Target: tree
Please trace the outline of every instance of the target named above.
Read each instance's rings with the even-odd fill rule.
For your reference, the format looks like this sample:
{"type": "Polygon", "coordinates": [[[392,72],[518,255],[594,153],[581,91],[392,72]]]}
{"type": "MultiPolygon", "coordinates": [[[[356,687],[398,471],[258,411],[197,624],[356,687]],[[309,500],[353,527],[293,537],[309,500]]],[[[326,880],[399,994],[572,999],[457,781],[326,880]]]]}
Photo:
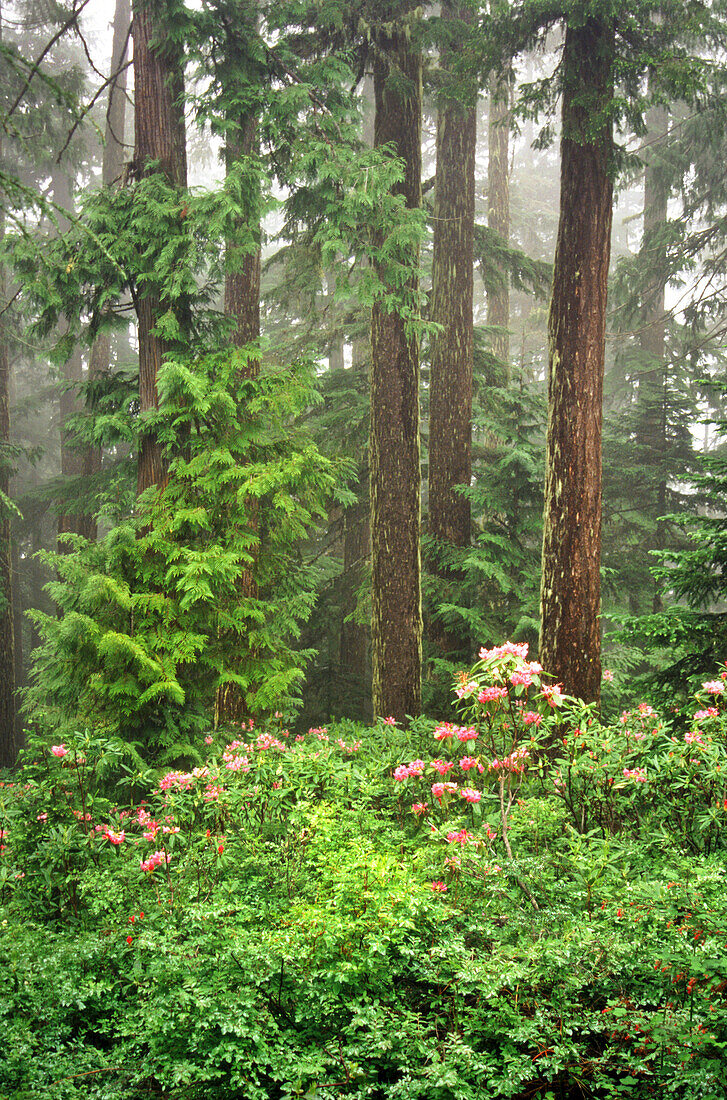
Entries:
{"type": "Polygon", "coordinates": [[[562,62],[563,80],[560,213],[549,324],[548,420],[541,595],[540,662],[570,693],[591,701],[599,698],[601,681],[600,650],[601,439],[607,286],[612,213],[613,165],[612,110],[615,48],[614,18],[586,15],[567,23],[562,62]]]}
{"type": "MultiPolygon", "coordinates": [[[[372,558],[372,690],[374,715],[394,716],[399,722],[419,713],[421,702],[421,645],[422,637],[420,547],[419,341],[411,314],[379,295],[372,308],[372,341],[370,435],[371,548],[372,558]]],[[[399,24],[377,34],[374,61],[375,114],[374,149],[388,145],[402,161],[403,179],[394,187],[409,210],[421,205],[421,109],[422,79],[421,56],[411,43],[405,16],[399,16],[399,24]]],[[[418,255],[417,242],[410,242],[410,256],[400,258],[399,286],[392,285],[392,260],[380,256],[374,262],[374,271],[386,289],[416,295],[418,255]]]]}
{"type": "MultiPolygon", "coordinates": [[[[140,179],[158,171],[169,185],[181,191],[187,184],[186,142],[182,101],[183,93],[182,57],[170,15],[173,7],[173,0],[133,0],[133,41],[135,98],[135,166],[140,179]]],[[[139,362],[139,401],[141,418],[158,408],[157,375],[164,356],[171,347],[170,341],[158,331],[159,321],[173,306],[150,271],[138,291],[136,304],[138,327],[139,362]]],[[[141,438],[137,477],[137,492],[162,484],[165,476],[165,464],[160,443],[153,429],[145,431],[141,438]]],[[[179,216],[184,218],[185,206],[180,204],[179,216]]],[[[154,268],[151,256],[149,267],[154,268]]]]}
{"type": "MultiPolygon", "coordinates": [[[[468,488],[471,482],[473,341],[474,227],[475,207],[476,89],[470,81],[458,90],[446,77],[440,92],[437,126],[437,158],[434,212],[431,320],[438,326],[432,338],[431,357],[429,431],[429,532],[439,543],[460,548],[469,545],[471,519],[469,498],[460,490],[468,488]]],[[[466,628],[447,629],[435,620],[430,629],[433,637],[447,650],[466,648],[468,633],[466,628]]],[[[442,20],[450,33],[471,20],[471,12],[457,3],[442,5],[442,20]]],[[[444,74],[453,61],[452,44],[443,46],[439,60],[444,74]]],[[[440,560],[436,570],[446,578],[449,571],[440,560]]]]}

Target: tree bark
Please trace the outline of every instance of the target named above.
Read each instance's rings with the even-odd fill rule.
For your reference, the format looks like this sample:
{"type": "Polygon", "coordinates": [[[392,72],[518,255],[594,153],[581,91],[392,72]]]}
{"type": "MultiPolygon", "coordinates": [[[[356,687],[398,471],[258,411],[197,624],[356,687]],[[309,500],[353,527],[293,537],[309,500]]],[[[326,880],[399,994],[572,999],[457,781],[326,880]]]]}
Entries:
{"type": "Polygon", "coordinates": [[[603,381],[607,288],[612,214],[613,139],[609,111],[613,93],[614,34],[612,24],[590,17],[583,26],[566,28],[563,63],[560,213],[549,321],[548,421],[541,596],[540,663],[561,682],[565,691],[591,702],[600,698],[600,577],[602,470],[601,447],[603,381]]]}
{"type": "MultiPolygon", "coordinates": [[[[473,300],[476,124],[476,107],[463,105],[459,99],[447,96],[444,90],[438,109],[436,181],[434,219],[431,317],[441,328],[432,339],[430,390],[429,443],[429,531],[436,540],[461,548],[470,544],[471,502],[456,489],[471,484],[473,345],[473,300]]],[[[469,643],[466,627],[449,630],[435,620],[427,629],[434,642],[446,651],[462,650],[469,643]]],[[[442,4],[443,20],[471,21],[471,11],[456,4],[442,4]]],[[[440,58],[443,71],[452,63],[451,51],[443,50],[440,58]]],[[[444,580],[450,575],[447,567],[437,562],[435,569],[444,580]]],[[[472,99],[476,99],[476,88],[472,88],[472,99]]]]}
{"type": "MultiPolygon", "coordinates": [[[[510,83],[507,77],[502,81],[492,78],[490,89],[488,125],[488,227],[493,230],[507,243],[510,237],[509,158],[510,83]]],[[[510,319],[509,285],[507,273],[503,273],[502,286],[487,289],[487,324],[499,330],[491,336],[493,354],[505,365],[509,364],[510,348],[509,327],[510,319]]]]}
{"type": "MultiPolygon", "coordinates": [[[[127,57],[131,14],[131,0],[116,0],[113,28],[111,74],[117,74],[109,88],[102,167],[102,184],[107,190],[116,185],[121,178],[125,161],[124,145],[126,108],[127,70],[121,71],[127,57]]],[[[88,381],[93,382],[110,369],[111,353],[111,341],[109,331],[102,331],[96,337],[91,349],[88,372],[88,381]]],[[[101,447],[90,447],[83,454],[83,473],[86,478],[93,478],[100,472],[102,464],[101,447]]],[[[84,529],[80,532],[92,541],[98,536],[95,516],[88,515],[84,519],[84,529]]]]}
{"type": "MultiPolygon", "coordinates": [[[[388,312],[379,299],[372,308],[372,346],[370,432],[370,474],[372,566],[372,698],[374,716],[392,716],[402,723],[408,715],[418,715],[421,707],[421,637],[419,374],[419,342],[398,311],[388,312]]],[[[404,164],[405,178],[397,187],[410,209],[421,205],[421,59],[400,30],[380,37],[374,65],[375,110],[374,147],[390,143],[404,164]]],[[[412,256],[409,289],[416,290],[418,256],[412,256]]],[[[374,264],[379,278],[385,285],[388,277],[384,262],[374,264]]]]}
{"type": "MultiPolygon", "coordinates": [[[[157,161],[160,170],[172,185],[181,189],[187,186],[186,145],[182,104],[183,88],[182,60],[165,33],[164,0],[133,0],[133,38],[135,97],[135,164],[140,175],[148,174],[148,161],[157,161]]],[[[139,394],[141,416],[158,406],[157,375],[168,347],[165,341],[153,333],[154,325],[167,308],[158,290],[151,286],[138,296],[139,394]]],[[[161,445],[153,432],[147,431],[141,437],[137,476],[137,495],[152,486],[163,484],[166,474],[161,445]]]]}

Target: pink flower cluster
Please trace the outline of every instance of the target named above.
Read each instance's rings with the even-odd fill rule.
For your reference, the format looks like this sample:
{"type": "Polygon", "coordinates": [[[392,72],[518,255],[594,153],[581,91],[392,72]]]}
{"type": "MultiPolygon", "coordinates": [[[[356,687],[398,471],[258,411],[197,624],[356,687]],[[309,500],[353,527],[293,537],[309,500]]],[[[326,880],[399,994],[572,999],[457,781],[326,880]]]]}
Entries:
{"type": "Polygon", "coordinates": [[[445,776],[454,766],[454,763],[440,760],[442,759],[437,759],[430,762],[430,767],[434,768],[441,776],[445,776]]]}
{"type": "Polygon", "coordinates": [[[722,695],[725,690],[725,686],[723,680],[717,680],[715,681],[708,681],[703,683],[702,688],[707,694],[722,695]]]}
{"type": "Polygon", "coordinates": [[[51,754],[57,757],[61,758],[68,754],[68,750],[64,744],[60,744],[51,746],[50,750],[51,754]]]}
{"type": "Polygon", "coordinates": [[[481,690],[478,694],[477,698],[479,703],[483,705],[497,701],[507,696],[508,692],[506,687],[488,686],[481,690]]]}
{"type": "Polygon", "coordinates": [[[632,769],[624,768],[623,770],[623,774],[625,778],[633,780],[635,782],[646,782],[647,778],[645,768],[640,767],[632,769]]]}
{"type": "Polygon", "coordinates": [[[463,787],[460,792],[461,797],[470,803],[476,803],[480,801],[482,796],[480,791],[469,787],[463,787]]]}
{"type": "Polygon", "coordinates": [[[529,648],[528,643],[513,643],[508,641],[501,646],[490,649],[481,648],[479,652],[479,659],[483,661],[493,659],[500,659],[507,656],[512,656],[524,659],[527,658],[529,648]]]}
{"type": "Polygon", "coordinates": [[[462,743],[476,739],[478,735],[477,731],[474,726],[464,727],[445,722],[438,725],[435,729],[433,735],[436,741],[441,741],[455,737],[462,743]]]}
{"type": "Polygon", "coordinates": [[[167,773],[159,782],[159,790],[166,791],[175,788],[182,790],[188,790],[192,786],[193,780],[192,774],[179,771],[167,773]]]}
{"type": "Polygon", "coordinates": [[[501,760],[496,758],[488,765],[489,771],[499,771],[503,772],[508,771],[514,773],[522,773],[525,768],[527,759],[529,758],[529,751],[525,748],[516,749],[506,757],[501,760]]]}
{"type": "Polygon", "coordinates": [[[432,785],[431,790],[434,797],[441,801],[445,793],[455,793],[458,789],[458,784],[453,782],[437,782],[432,785]]]}
{"type": "Polygon", "coordinates": [[[170,855],[162,850],[157,850],[146,860],[140,861],[140,866],[143,871],[151,873],[158,866],[164,863],[168,863],[171,859],[170,855]]]}
{"type": "Polygon", "coordinates": [[[710,718],[717,717],[719,716],[719,709],[713,706],[708,707],[708,708],[696,711],[694,715],[694,719],[696,722],[700,722],[710,718]]]}
{"type": "Polygon", "coordinates": [[[125,839],[125,831],[123,830],[117,833],[108,828],[108,826],[103,826],[103,838],[107,840],[112,844],[117,845],[121,845],[125,839]]]}
{"type": "Polygon", "coordinates": [[[424,774],[425,764],[423,760],[416,760],[407,765],[401,765],[396,768],[393,774],[396,781],[402,781],[410,777],[420,777],[424,774]]]}

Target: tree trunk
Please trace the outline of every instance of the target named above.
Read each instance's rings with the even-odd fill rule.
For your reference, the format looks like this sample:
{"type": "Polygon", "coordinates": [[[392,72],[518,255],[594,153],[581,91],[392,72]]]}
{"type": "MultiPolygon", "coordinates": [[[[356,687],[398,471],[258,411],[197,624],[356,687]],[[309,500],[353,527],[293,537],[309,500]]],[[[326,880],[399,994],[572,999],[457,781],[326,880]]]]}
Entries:
{"type": "Polygon", "coordinates": [[[560,213],[549,321],[548,421],[541,596],[540,662],[561,682],[565,691],[591,702],[600,698],[600,599],[602,402],[607,290],[612,212],[613,138],[609,113],[613,92],[614,31],[606,22],[590,17],[583,26],[566,28],[563,63],[564,86],[562,114],[560,213]]]}
{"type": "MultiPolygon", "coordinates": [[[[442,327],[432,340],[429,433],[429,532],[437,540],[460,548],[470,544],[471,502],[456,489],[471,484],[473,340],[473,300],[476,122],[476,106],[463,106],[459,99],[446,97],[445,91],[439,103],[437,130],[437,152],[434,218],[431,319],[442,327]]],[[[467,628],[448,630],[435,620],[427,631],[444,651],[456,651],[468,647],[467,628]]],[[[456,5],[442,4],[442,19],[471,20],[469,11],[456,5]]],[[[452,60],[450,51],[442,51],[441,66],[445,71],[452,60]]],[[[449,575],[449,569],[439,562],[434,568],[443,579],[449,575]]]]}
{"type": "MultiPolygon", "coordinates": [[[[388,312],[379,299],[372,308],[372,345],[370,435],[370,472],[372,568],[372,678],[373,712],[375,716],[394,716],[400,722],[421,712],[421,634],[419,376],[419,343],[399,312],[388,312]]],[[[410,209],[421,205],[421,59],[400,30],[388,37],[381,35],[374,65],[375,109],[375,148],[389,143],[403,162],[405,178],[397,187],[410,209]]],[[[416,290],[418,255],[412,256],[409,289],[416,290]]],[[[385,285],[388,280],[384,263],[377,261],[376,272],[385,285]]]]}
{"type": "MultiPolygon", "coordinates": [[[[127,70],[119,71],[126,62],[131,14],[131,0],[116,0],[113,28],[111,75],[117,74],[109,88],[102,167],[102,183],[105,188],[110,188],[117,184],[122,175],[125,159],[124,147],[126,106],[127,70]]],[[[88,382],[95,381],[110,368],[110,354],[111,344],[109,331],[102,331],[96,336],[91,350],[88,373],[88,382]]],[[[102,463],[101,448],[92,446],[83,453],[83,473],[86,478],[93,478],[100,472],[102,463]]],[[[84,528],[81,533],[92,540],[97,538],[97,524],[94,515],[84,517],[84,528]]]]}
{"type": "MultiPolygon", "coordinates": [[[[159,161],[159,169],[173,186],[185,189],[187,178],[186,147],[182,104],[183,86],[182,59],[169,44],[164,25],[165,0],[133,0],[133,38],[135,97],[135,164],[139,175],[147,174],[149,160],[159,161]]],[[[159,336],[153,334],[154,325],[169,306],[162,301],[158,290],[151,286],[138,296],[139,389],[140,416],[158,407],[157,375],[168,346],[159,336]]],[[[166,474],[161,445],[153,432],[147,431],[141,437],[137,477],[137,494],[164,481],[166,474]]]]}
{"type": "MultiPolygon", "coordinates": [[[[489,102],[488,131],[488,227],[493,230],[507,243],[510,235],[509,162],[510,84],[507,77],[501,81],[493,79],[491,83],[489,102]]],[[[509,283],[506,271],[501,286],[488,288],[487,301],[487,323],[498,330],[491,338],[492,352],[507,367],[510,353],[509,327],[510,321],[509,283]]]]}

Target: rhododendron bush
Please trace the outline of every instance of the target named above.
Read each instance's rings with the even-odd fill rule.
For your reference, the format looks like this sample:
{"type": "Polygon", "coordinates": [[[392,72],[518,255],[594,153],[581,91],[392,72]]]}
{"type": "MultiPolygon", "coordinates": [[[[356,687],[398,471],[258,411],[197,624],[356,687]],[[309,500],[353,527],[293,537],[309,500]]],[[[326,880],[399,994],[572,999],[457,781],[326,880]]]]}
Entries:
{"type": "Polygon", "coordinates": [[[126,745],[77,733],[30,745],[21,768],[0,785],[0,1004],[5,1040],[0,1058],[0,1097],[256,1100],[346,1097],[436,1100],[670,1096],[714,1100],[727,1094],[727,992],[725,866],[727,811],[727,721],[723,696],[727,667],[706,682],[688,714],[659,714],[647,701],[610,721],[565,695],[518,643],[482,650],[453,686],[453,711],[440,721],[420,719],[404,730],[384,716],[367,730],[348,721],[304,731],[288,730],[279,718],[201,734],[197,761],[146,771],[126,745]]]}

